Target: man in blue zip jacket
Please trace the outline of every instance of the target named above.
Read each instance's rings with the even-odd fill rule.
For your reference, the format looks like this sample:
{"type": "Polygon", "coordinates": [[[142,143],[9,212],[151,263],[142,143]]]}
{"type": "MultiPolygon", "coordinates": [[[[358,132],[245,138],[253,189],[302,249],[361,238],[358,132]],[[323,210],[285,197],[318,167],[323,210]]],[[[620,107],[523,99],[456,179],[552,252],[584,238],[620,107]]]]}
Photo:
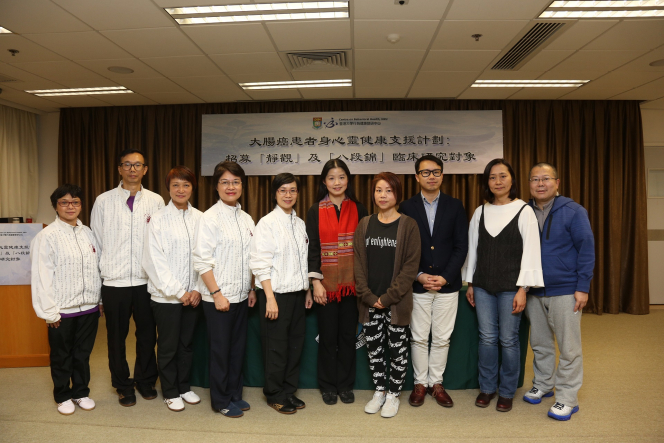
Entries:
{"type": "Polygon", "coordinates": [[[527,297],[526,313],[531,323],[530,340],[534,356],[534,371],[533,388],[523,396],[524,401],[533,404],[540,404],[543,397],[551,397],[555,386],[556,401],[549,411],[547,416],[559,420],[566,421],[579,410],[577,394],[582,384],[583,373],[581,337],[581,312],[587,302],[595,261],[594,239],[587,212],[583,207],[569,198],[557,195],[560,182],[556,168],[547,163],[538,163],[531,169],[529,181],[532,198],[529,203],[533,208],[539,223],[541,243],[542,265],[545,287],[531,289],[527,297]],[[555,341],[557,341],[560,354],[557,370],[555,341]]]}

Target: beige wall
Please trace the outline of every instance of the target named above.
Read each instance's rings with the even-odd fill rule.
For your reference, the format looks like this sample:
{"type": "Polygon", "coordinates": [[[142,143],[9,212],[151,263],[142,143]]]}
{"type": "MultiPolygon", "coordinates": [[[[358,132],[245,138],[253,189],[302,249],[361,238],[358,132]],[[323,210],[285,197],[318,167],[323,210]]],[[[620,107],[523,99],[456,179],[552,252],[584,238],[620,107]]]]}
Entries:
{"type": "Polygon", "coordinates": [[[55,113],[42,114],[37,116],[38,161],[39,161],[39,190],[38,209],[35,222],[50,224],[55,218],[55,212],[50,203],[50,195],[58,187],[58,150],[59,112],[55,113]]]}
{"type": "MultiPolygon", "coordinates": [[[[653,168],[664,169],[664,109],[642,109],[643,128],[645,149],[645,159],[646,169],[653,168]]],[[[664,263],[664,242],[658,238],[657,241],[648,241],[650,304],[664,304],[664,272],[662,272],[662,263],[664,263]]],[[[664,230],[664,198],[648,198],[647,209],[647,219],[649,234],[653,234],[656,231],[664,230]]]]}

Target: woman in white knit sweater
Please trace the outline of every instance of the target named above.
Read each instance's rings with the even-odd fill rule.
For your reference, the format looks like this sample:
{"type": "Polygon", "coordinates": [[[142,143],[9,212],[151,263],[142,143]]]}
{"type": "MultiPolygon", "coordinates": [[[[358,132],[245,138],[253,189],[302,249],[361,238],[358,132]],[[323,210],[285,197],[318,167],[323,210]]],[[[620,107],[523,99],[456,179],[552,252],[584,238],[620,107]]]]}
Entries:
{"type": "Polygon", "coordinates": [[[75,404],[85,410],[95,409],[95,402],[88,397],[90,376],[89,358],[95,342],[99,316],[104,313],[100,301],[101,281],[99,269],[99,249],[92,231],[78,220],[82,207],[83,191],[78,185],[65,184],[56,189],[49,198],[57,214],[55,221],[33,238],[30,248],[32,267],[31,285],[33,306],[38,317],[47,322],[50,349],[51,374],[54,385],[53,394],[61,415],[72,415],[75,411],[75,404]]]}
{"type": "Polygon", "coordinates": [[[148,291],[151,296],[150,304],[153,312],[158,334],[157,343],[157,361],[161,387],[165,403],[170,410],[176,412],[184,410],[184,403],[194,404],[200,403],[200,397],[192,391],[189,382],[193,356],[192,343],[197,321],[202,315],[202,310],[199,306],[201,298],[198,286],[198,274],[195,270],[192,254],[195,236],[202,213],[190,204],[189,200],[196,185],[196,177],[190,169],[184,166],[176,166],[167,174],[166,183],[171,199],[168,205],[153,214],[147,226],[143,251],[142,264],[148,276],[148,291]]]}

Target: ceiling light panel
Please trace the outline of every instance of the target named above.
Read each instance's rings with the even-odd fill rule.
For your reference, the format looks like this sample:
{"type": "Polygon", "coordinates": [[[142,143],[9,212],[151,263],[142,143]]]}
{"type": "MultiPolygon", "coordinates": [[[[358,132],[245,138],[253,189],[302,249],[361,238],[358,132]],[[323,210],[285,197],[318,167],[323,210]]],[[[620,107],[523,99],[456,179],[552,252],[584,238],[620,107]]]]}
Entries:
{"type": "Polygon", "coordinates": [[[1,27],[0,28],[0,34],[8,33],[11,34],[12,32],[5,28],[1,27]]]}
{"type": "Polygon", "coordinates": [[[170,14],[178,24],[184,25],[262,21],[332,19],[349,17],[348,1],[330,1],[328,2],[298,2],[231,5],[165,8],[166,12],[170,14]]]}
{"type": "Polygon", "coordinates": [[[116,87],[104,87],[82,88],[47,89],[43,90],[26,90],[25,92],[39,96],[65,96],[88,95],[117,94],[123,94],[132,93],[134,92],[122,86],[118,86],[116,87]]]}
{"type": "Polygon", "coordinates": [[[245,83],[238,83],[242,88],[246,90],[271,89],[288,89],[311,88],[321,88],[344,87],[352,87],[352,79],[331,79],[329,80],[316,80],[294,81],[259,82],[245,83]]]}
{"type": "Polygon", "coordinates": [[[580,1],[554,1],[540,16],[540,18],[554,18],[558,19],[573,18],[634,18],[657,17],[664,17],[664,0],[610,0],[580,1]]]}
{"type": "Polygon", "coordinates": [[[470,86],[476,88],[554,88],[577,88],[589,82],[589,80],[477,80],[470,86]]]}

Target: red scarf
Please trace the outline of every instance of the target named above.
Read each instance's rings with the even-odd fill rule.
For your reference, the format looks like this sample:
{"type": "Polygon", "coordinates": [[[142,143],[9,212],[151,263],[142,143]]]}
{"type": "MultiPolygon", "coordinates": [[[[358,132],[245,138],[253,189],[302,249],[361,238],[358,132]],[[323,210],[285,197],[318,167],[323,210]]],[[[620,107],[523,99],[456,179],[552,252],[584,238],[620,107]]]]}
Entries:
{"type": "Polygon", "coordinates": [[[335,207],[328,195],[319,202],[319,232],[321,247],[321,272],[324,277],[322,281],[329,301],[340,301],[342,297],[356,295],[355,287],[353,261],[354,257],[353,244],[354,233],[358,224],[358,214],[356,204],[347,197],[342,201],[340,216],[338,220],[335,207]]]}

